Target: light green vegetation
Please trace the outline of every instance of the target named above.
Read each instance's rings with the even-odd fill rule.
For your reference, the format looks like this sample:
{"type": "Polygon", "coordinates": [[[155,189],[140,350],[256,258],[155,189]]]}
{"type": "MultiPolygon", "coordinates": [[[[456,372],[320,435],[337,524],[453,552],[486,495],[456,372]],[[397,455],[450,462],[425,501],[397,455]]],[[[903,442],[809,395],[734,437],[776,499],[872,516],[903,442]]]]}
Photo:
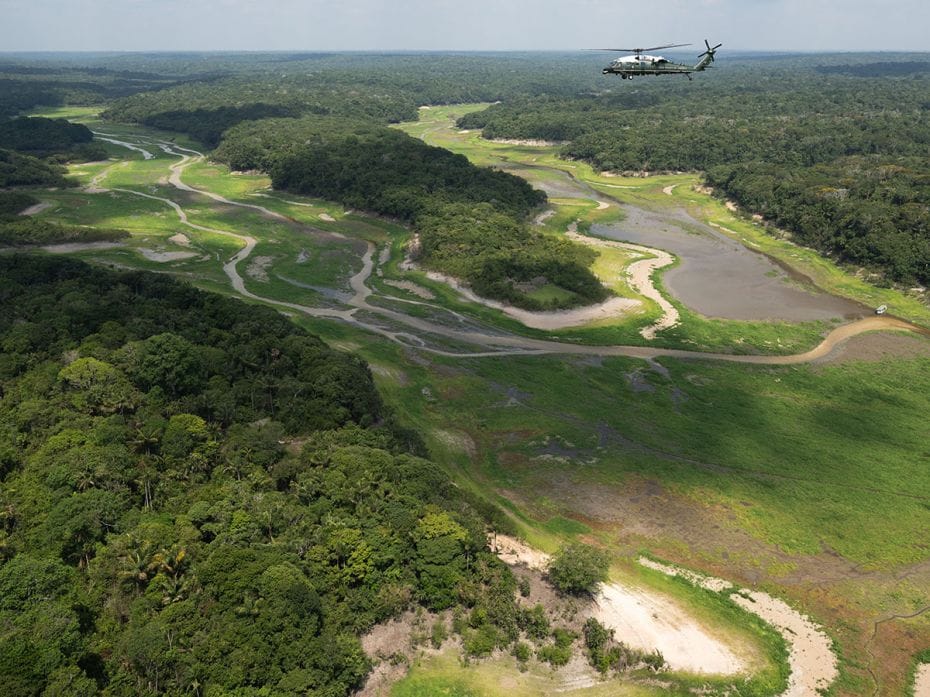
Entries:
{"type": "Polygon", "coordinates": [[[518,671],[517,660],[509,656],[503,656],[466,665],[461,664],[456,651],[445,650],[440,653],[418,658],[412,668],[410,675],[395,685],[390,694],[394,697],[530,697],[556,692],[571,697],[645,697],[655,695],[679,695],[688,693],[672,689],[623,684],[613,680],[575,689],[566,686],[563,674],[535,661],[531,661],[529,669],[524,672],[518,671]]]}

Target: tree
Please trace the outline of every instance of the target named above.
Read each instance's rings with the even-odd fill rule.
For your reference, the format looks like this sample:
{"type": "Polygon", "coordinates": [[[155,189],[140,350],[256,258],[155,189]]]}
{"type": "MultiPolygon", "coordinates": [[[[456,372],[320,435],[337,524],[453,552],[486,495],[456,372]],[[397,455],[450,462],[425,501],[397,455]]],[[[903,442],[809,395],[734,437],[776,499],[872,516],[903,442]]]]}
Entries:
{"type": "Polygon", "coordinates": [[[606,552],[584,544],[575,542],[563,547],[553,556],[548,568],[548,576],[553,585],[561,592],[574,595],[580,595],[593,592],[599,583],[606,581],[609,564],[609,558],[606,552]]]}

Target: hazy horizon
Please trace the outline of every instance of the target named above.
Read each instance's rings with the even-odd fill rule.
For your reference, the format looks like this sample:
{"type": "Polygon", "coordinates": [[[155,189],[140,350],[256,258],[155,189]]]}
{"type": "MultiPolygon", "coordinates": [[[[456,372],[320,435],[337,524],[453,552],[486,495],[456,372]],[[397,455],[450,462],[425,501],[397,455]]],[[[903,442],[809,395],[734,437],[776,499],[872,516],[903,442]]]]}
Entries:
{"type": "Polygon", "coordinates": [[[458,52],[571,51],[587,47],[649,45],[692,42],[697,49],[704,39],[724,43],[729,51],[770,53],[897,52],[930,52],[930,5],[920,0],[907,0],[881,5],[863,0],[825,0],[815,5],[803,0],[669,0],[660,8],[614,0],[580,0],[570,3],[558,0],[475,0],[466,7],[450,0],[343,0],[269,0],[263,4],[248,0],[71,0],[0,0],[0,9],[9,20],[0,29],[0,42],[4,53],[43,52],[408,52],[441,51],[458,52]]]}

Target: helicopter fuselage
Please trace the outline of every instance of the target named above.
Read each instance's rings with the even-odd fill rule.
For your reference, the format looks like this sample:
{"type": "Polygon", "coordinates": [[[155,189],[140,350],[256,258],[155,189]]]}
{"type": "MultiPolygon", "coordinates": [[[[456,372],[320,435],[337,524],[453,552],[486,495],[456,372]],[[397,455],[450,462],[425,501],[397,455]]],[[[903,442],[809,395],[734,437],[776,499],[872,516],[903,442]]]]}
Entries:
{"type": "Polygon", "coordinates": [[[696,70],[696,66],[674,63],[661,56],[639,55],[641,56],[626,56],[612,61],[601,73],[620,75],[624,80],[635,76],[689,74],[696,70]]]}

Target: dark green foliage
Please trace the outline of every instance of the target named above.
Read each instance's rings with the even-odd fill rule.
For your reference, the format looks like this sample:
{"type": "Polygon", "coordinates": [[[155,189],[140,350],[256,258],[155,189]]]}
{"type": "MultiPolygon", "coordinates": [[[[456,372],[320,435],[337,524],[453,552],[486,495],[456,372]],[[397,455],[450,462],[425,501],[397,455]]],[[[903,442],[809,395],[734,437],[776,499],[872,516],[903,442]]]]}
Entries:
{"type": "Polygon", "coordinates": [[[95,242],[99,241],[114,242],[128,237],[129,233],[124,230],[63,225],[29,217],[19,218],[4,218],[0,215],[0,246],[20,246],[43,245],[77,242],[95,242]]]}
{"type": "Polygon", "coordinates": [[[540,647],[537,651],[537,658],[541,661],[550,663],[553,667],[564,666],[570,661],[572,653],[572,645],[578,636],[574,633],[562,628],[557,628],[552,632],[553,642],[540,647]]]}
{"type": "Polygon", "coordinates": [[[590,618],[584,623],[583,634],[589,662],[593,667],[603,674],[611,670],[619,672],[642,666],[658,671],[666,667],[665,659],[659,651],[647,652],[631,648],[621,642],[615,642],[614,629],[608,629],[594,618],[590,618]]]}
{"type": "Polygon", "coordinates": [[[27,208],[40,202],[37,198],[27,193],[19,191],[4,191],[0,193],[0,220],[9,218],[15,216],[27,208]]]}
{"type": "Polygon", "coordinates": [[[607,577],[609,562],[609,556],[603,551],[585,544],[574,542],[563,547],[552,557],[548,570],[549,581],[560,591],[569,594],[584,594],[593,592],[598,584],[605,581],[607,577]]]}
{"type": "Polygon", "coordinates": [[[64,178],[64,168],[28,155],[17,153],[10,150],[0,149],[0,188],[23,186],[57,187],[74,185],[64,178]]]}
{"type": "Polygon", "coordinates": [[[10,149],[40,157],[58,155],[61,159],[88,160],[105,158],[106,152],[101,147],[92,145],[93,135],[89,128],[81,124],[71,123],[63,119],[52,119],[40,117],[19,117],[4,121],[0,119],[0,148],[10,149]]]}
{"type": "Polygon", "coordinates": [[[409,221],[416,221],[419,215],[435,205],[435,201],[469,203],[493,202],[494,210],[521,217],[545,200],[544,195],[532,189],[526,181],[508,174],[472,165],[464,156],[431,146],[398,130],[383,127],[353,128],[351,122],[341,131],[330,121],[324,121],[321,128],[312,129],[312,122],[304,129],[305,145],[291,154],[276,159],[270,172],[273,185],[278,188],[340,201],[348,206],[374,211],[409,221]]]}
{"type": "Polygon", "coordinates": [[[140,121],[145,125],[162,129],[186,133],[210,147],[216,146],[226,130],[242,122],[275,117],[296,115],[288,107],[258,103],[240,107],[228,106],[220,106],[210,109],[178,110],[158,113],[145,116],[140,121]]]}
{"type": "MultiPolygon", "coordinates": [[[[142,273],[116,273],[59,258],[0,256],[0,345],[4,361],[0,365],[0,511],[0,684],[4,695],[93,694],[100,686],[115,695],[254,693],[344,695],[361,685],[370,667],[357,636],[420,600],[433,607],[468,606],[467,651],[481,656],[516,640],[515,579],[485,548],[485,525],[439,467],[406,452],[381,423],[383,409],[366,367],[358,359],[333,351],[271,310],[200,292],[165,277],[142,273]],[[293,436],[304,442],[300,453],[286,446],[293,436]]],[[[435,624],[430,639],[441,646],[445,625],[435,624]]]]}

